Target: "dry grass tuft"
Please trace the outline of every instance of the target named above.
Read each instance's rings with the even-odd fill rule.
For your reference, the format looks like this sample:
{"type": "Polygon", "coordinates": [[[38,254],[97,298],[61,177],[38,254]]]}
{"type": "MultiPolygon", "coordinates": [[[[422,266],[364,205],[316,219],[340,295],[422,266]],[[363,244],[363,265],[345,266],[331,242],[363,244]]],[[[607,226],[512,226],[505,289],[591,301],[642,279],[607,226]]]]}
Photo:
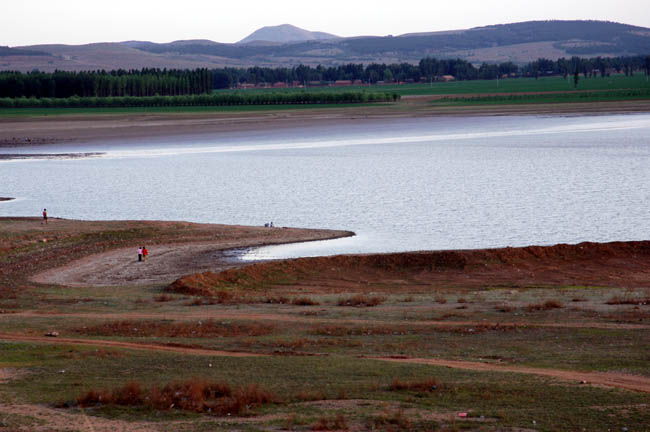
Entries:
{"type": "Polygon", "coordinates": [[[307,306],[320,305],[320,303],[311,299],[308,297],[296,297],[298,298],[294,298],[291,302],[291,304],[301,306],[307,306]]]}
{"type": "Polygon", "coordinates": [[[349,298],[348,299],[340,298],[337,303],[338,306],[368,307],[373,307],[383,303],[386,299],[385,297],[377,296],[373,296],[371,297],[364,294],[360,294],[349,298]]]}
{"type": "Polygon", "coordinates": [[[334,416],[321,417],[312,427],[312,431],[327,431],[348,430],[349,428],[346,418],[340,413],[334,416]]]}
{"type": "Polygon", "coordinates": [[[175,300],[175,297],[167,294],[159,294],[161,295],[154,296],[154,301],[159,302],[167,302],[175,300]]]}
{"type": "Polygon", "coordinates": [[[607,301],[606,304],[611,305],[646,305],[650,304],[650,297],[642,298],[626,297],[614,296],[607,301]]]}
{"type": "Polygon", "coordinates": [[[392,413],[386,412],[373,418],[371,428],[386,431],[392,431],[413,430],[413,422],[406,416],[402,410],[398,410],[392,413]]]}
{"type": "Polygon", "coordinates": [[[526,306],[526,311],[531,312],[545,310],[549,310],[563,308],[563,304],[556,300],[548,300],[543,303],[534,304],[530,304],[526,306]]]}
{"type": "Polygon", "coordinates": [[[510,305],[504,303],[496,307],[496,309],[498,312],[507,313],[511,312],[513,309],[514,308],[510,305]]]}
{"type": "Polygon", "coordinates": [[[421,381],[402,381],[397,378],[394,378],[391,384],[388,388],[391,391],[402,391],[429,392],[433,392],[441,389],[442,387],[441,383],[433,377],[429,379],[421,381]]]}
{"type": "Polygon", "coordinates": [[[211,319],[205,321],[191,322],[145,321],[132,320],[114,321],[90,327],[85,327],[74,330],[78,333],[86,335],[101,336],[153,337],[169,337],[192,338],[219,337],[258,336],[268,335],[273,331],[273,327],[266,324],[251,323],[243,324],[217,322],[211,319]]]}
{"type": "Polygon", "coordinates": [[[289,304],[291,300],[288,298],[283,296],[269,297],[267,296],[266,298],[262,300],[263,303],[274,304],[289,304]]]}
{"type": "Polygon", "coordinates": [[[297,394],[296,397],[297,400],[303,402],[309,402],[313,401],[326,400],[327,396],[321,391],[302,391],[297,394]]]}
{"type": "Polygon", "coordinates": [[[187,381],[169,384],[161,388],[156,386],[145,392],[137,382],[129,382],[124,387],[113,390],[91,390],[77,399],[77,404],[82,407],[100,405],[145,406],[159,410],[166,410],[177,409],[200,413],[208,413],[216,415],[246,415],[255,407],[275,402],[277,398],[271,393],[254,384],[242,387],[233,391],[227,382],[210,382],[200,379],[193,379],[187,381]]]}

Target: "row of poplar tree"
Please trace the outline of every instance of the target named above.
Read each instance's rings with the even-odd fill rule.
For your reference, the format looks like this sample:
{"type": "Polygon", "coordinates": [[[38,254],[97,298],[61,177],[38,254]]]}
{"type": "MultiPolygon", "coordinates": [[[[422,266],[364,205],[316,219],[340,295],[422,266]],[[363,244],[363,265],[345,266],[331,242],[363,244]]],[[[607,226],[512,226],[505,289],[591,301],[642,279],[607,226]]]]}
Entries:
{"type": "Polygon", "coordinates": [[[408,82],[433,81],[450,74],[457,80],[494,79],[505,75],[511,77],[527,76],[532,77],[581,73],[586,76],[593,75],[597,72],[604,76],[612,71],[632,74],[636,70],[643,70],[650,75],[650,56],[629,56],[625,57],[583,59],[578,57],[554,60],[540,59],[520,67],[510,62],[498,64],[483,63],[478,68],[466,60],[425,58],[416,65],[407,63],[395,64],[350,64],[330,67],[301,65],[293,68],[261,68],[263,67],[183,70],[153,69],[79,72],[58,71],[51,73],[35,71],[27,73],[15,72],[0,72],[0,98],[66,98],[74,96],[84,97],[165,96],[193,95],[210,93],[215,89],[231,88],[243,83],[254,84],[283,82],[313,85],[324,84],[342,80],[358,81],[371,84],[379,82],[408,82]]]}

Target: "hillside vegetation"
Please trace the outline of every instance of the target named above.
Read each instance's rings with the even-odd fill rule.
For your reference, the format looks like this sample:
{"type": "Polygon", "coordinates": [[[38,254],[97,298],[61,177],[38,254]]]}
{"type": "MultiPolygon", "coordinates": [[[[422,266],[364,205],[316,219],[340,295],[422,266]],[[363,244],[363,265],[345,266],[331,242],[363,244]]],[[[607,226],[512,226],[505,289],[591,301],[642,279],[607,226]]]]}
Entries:
{"type": "Polygon", "coordinates": [[[319,39],[330,35],[305,31],[302,36],[293,33],[290,43],[280,43],[287,37],[279,34],[284,27],[279,25],[274,32],[266,30],[263,39],[277,42],[260,43],[227,44],[201,40],[191,40],[160,44],[148,42],[101,43],[78,46],[46,45],[23,47],[18,51],[1,54],[0,69],[28,71],[38,69],[43,71],[70,70],[124,69],[150,67],[155,68],[202,68],[263,66],[336,65],[346,63],[417,63],[422,57],[458,58],[479,62],[510,61],[519,64],[532,61],[538,57],[555,58],[576,56],[616,56],[650,54],[650,29],[618,23],[599,21],[533,21],[519,23],[489,26],[451,32],[420,33],[398,36],[319,39]],[[37,51],[41,54],[26,55],[23,51],[37,51]]]}

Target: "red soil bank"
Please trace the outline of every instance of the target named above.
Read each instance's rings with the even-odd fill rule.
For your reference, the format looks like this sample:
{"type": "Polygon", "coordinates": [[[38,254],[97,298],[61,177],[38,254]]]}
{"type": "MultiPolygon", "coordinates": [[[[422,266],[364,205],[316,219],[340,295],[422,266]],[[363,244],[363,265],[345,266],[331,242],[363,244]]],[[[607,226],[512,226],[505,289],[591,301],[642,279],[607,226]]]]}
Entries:
{"type": "MultiPolygon", "coordinates": [[[[406,287],[426,290],[435,287],[467,287],[559,285],[580,285],[618,287],[650,287],[650,241],[598,243],[587,242],[574,245],[534,246],[515,248],[397,253],[364,255],[345,255],[265,262],[244,267],[215,273],[209,272],[190,275],[179,279],[169,286],[170,291],[208,295],[214,289],[226,288],[236,285],[243,287],[265,285],[307,285],[320,291],[338,291],[342,288],[361,288],[371,282],[392,282],[402,284],[406,287]]],[[[377,291],[378,287],[373,285],[372,290],[377,291]]]]}

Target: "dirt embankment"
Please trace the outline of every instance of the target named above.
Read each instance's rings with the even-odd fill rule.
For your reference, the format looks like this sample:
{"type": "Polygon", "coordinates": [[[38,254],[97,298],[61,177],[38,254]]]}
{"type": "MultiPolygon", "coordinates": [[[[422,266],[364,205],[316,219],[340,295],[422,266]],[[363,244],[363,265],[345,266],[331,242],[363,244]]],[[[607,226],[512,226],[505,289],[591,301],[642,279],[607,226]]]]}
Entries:
{"type": "Polygon", "coordinates": [[[579,285],[621,287],[650,287],[650,241],[632,242],[592,243],[586,242],[575,245],[535,246],[515,248],[401,253],[364,255],[346,255],[300,259],[261,263],[240,269],[231,269],[216,273],[201,273],[180,278],[170,286],[170,290],[176,292],[209,294],[209,290],[236,284],[240,285],[266,283],[272,285],[278,278],[312,286],[318,286],[324,291],[329,286],[359,286],[376,281],[400,280],[414,286],[421,285],[423,289],[430,289],[432,284],[442,287],[462,286],[467,288],[491,286],[579,285]]]}

